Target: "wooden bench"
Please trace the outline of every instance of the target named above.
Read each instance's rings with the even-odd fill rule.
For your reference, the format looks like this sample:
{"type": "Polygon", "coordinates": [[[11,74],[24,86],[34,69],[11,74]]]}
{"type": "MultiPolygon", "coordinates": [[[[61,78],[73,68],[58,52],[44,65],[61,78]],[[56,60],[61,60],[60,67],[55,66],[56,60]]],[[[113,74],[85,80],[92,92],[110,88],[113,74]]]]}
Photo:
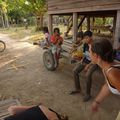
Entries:
{"type": "Polygon", "coordinates": [[[66,39],[63,41],[62,50],[61,56],[65,57],[66,58],[70,58],[70,54],[69,54],[72,48],[73,43],[72,39],[66,39]]]}
{"type": "Polygon", "coordinates": [[[5,117],[9,116],[8,110],[7,109],[11,106],[16,105],[20,105],[20,102],[16,99],[8,99],[6,100],[0,101],[0,120],[4,120],[5,117]]]}

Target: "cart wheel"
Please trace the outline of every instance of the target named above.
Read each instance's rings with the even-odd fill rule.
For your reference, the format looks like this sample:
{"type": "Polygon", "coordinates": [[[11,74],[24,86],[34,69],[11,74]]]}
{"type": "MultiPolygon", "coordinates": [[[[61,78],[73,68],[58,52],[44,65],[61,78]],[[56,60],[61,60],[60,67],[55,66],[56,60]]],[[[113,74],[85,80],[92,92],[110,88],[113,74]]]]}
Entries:
{"type": "Polygon", "coordinates": [[[54,71],[56,69],[54,60],[52,52],[49,50],[47,52],[46,50],[43,54],[43,58],[44,66],[50,71],[54,71]]]}
{"type": "Polygon", "coordinates": [[[4,42],[0,40],[0,52],[3,52],[6,48],[6,46],[4,42]]]}

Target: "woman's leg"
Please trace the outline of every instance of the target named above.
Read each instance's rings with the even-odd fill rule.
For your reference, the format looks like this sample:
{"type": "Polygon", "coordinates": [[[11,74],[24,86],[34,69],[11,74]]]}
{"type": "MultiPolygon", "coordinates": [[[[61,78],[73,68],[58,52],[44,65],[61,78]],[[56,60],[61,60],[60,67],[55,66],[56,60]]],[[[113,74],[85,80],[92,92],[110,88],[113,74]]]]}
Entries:
{"type": "Polygon", "coordinates": [[[34,106],[10,106],[8,109],[9,113],[12,115],[20,113],[34,106]]]}

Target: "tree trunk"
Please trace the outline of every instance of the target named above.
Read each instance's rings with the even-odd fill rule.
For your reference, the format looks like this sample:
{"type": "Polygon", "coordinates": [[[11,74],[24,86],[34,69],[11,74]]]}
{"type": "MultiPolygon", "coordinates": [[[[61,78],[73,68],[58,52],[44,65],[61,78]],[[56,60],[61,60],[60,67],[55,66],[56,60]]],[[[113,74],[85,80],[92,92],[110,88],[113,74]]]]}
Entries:
{"type": "Polygon", "coordinates": [[[36,29],[37,31],[42,30],[43,26],[43,15],[39,15],[41,16],[37,16],[37,25],[36,29]]]}
{"type": "Polygon", "coordinates": [[[4,19],[5,27],[8,28],[9,26],[8,17],[6,13],[3,13],[4,17],[4,19]]]}
{"type": "Polygon", "coordinates": [[[2,26],[4,28],[5,28],[5,24],[4,21],[3,16],[1,16],[2,26]]]}
{"type": "Polygon", "coordinates": [[[6,27],[9,28],[9,22],[7,14],[6,17],[6,27]]]}

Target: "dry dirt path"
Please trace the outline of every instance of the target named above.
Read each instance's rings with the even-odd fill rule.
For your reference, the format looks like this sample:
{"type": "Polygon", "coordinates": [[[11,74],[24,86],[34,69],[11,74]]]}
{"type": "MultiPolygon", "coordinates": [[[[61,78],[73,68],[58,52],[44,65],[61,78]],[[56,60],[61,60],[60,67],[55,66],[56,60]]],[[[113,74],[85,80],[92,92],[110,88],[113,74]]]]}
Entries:
{"type": "MultiPolygon", "coordinates": [[[[78,95],[72,96],[68,94],[69,92],[73,87],[72,70],[72,66],[68,65],[66,61],[62,60],[59,67],[56,71],[52,72],[46,70],[43,64],[42,57],[43,50],[37,46],[33,46],[33,45],[25,41],[19,41],[10,39],[7,35],[3,34],[0,34],[0,39],[6,42],[7,48],[3,53],[0,53],[0,100],[6,99],[9,98],[16,98],[20,100],[23,105],[28,105],[37,104],[41,102],[49,107],[53,108],[59,112],[67,114],[69,116],[69,120],[114,120],[118,111],[116,110],[112,110],[111,106],[107,105],[105,108],[101,108],[99,112],[95,115],[90,114],[90,109],[91,101],[86,104],[82,102],[82,95],[78,95]]],[[[112,107],[114,106],[113,104],[112,107]]]]}

